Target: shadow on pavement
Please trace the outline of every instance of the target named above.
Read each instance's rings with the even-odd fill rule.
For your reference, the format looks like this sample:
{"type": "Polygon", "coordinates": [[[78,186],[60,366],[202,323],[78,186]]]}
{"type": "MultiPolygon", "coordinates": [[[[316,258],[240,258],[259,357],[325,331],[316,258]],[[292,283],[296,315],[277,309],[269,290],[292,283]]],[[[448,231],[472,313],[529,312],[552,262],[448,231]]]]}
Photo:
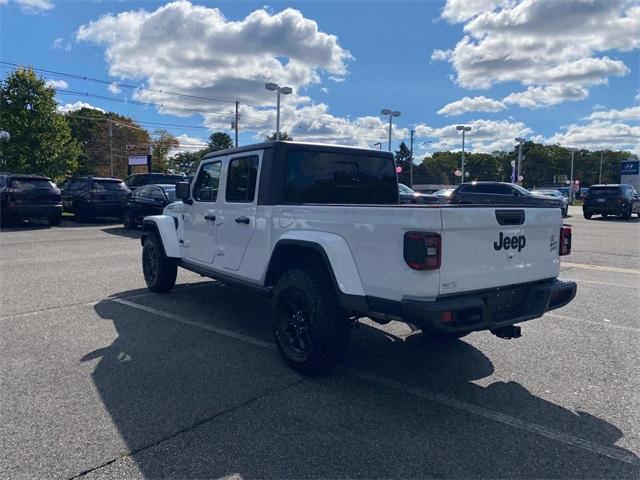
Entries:
{"type": "Polygon", "coordinates": [[[102,229],[102,231],[109,234],[118,236],[122,236],[130,238],[141,238],[141,234],[142,232],[140,228],[132,229],[127,229],[122,226],[118,227],[114,226],[115,227],[111,227],[102,229]]]}
{"type": "Polygon", "coordinates": [[[610,222],[615,223],[640,223],[640,216],[632,216],[630,219],[626,220],[620,217],[614,216],[609,216],[605,217],[599,216],[595,216],[590,219],[590,221],[610,222]]]}
{"type": "MultiPolygon", "coordinates": [[[[439,395],[552,429],[617,451],[631,458],[638,458],[614,445],[624,435],[617,427],[588,413],[571,411],[535,395],[515,381],[497,381],[485,386],[474,383],[495,373],[489,357],[469,343],[460,340],[447,344],[429,342],[419,334],[403,340],[362,324],[355,330],[352,355],[346,368],[325,377],[304,378],[285,367],[276,352],[107,300],[94,306],[100,318],[113,322],[119,336],[112,344],[86,354],[81,361],[99,360],[92,375],[98,392],[132,455],[121,460],[125,466],[106,466],[105,476],[131,476],[139,473],[150,478],[197,478],[229,476],[272,478],[418,478],[422,477],[457,478],[638,478],[639,467],[540,435],[378,383],[362,380],[348,372],[356,370],[408,385],[439,395]]],[[[197,288],[184,288],[165,295],[131,296],[139,291],[121,292],[133,302],[216,328],[271,342],[269,301],[213,282],[197,288]]]]}

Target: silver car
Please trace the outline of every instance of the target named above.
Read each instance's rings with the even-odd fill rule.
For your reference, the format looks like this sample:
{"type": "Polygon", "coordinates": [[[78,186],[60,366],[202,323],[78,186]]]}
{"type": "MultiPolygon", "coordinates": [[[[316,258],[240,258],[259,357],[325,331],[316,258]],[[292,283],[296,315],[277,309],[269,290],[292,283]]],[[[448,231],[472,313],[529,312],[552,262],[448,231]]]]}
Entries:
{"type": "Polygon", "coordinates": [[[532,191],[533,194],[547,197],[551,197],[563,200],[562,214],[564,217],[568,216],[569,199],[565,196],[559,190],[551,189],[538,189],[532,191]]]}

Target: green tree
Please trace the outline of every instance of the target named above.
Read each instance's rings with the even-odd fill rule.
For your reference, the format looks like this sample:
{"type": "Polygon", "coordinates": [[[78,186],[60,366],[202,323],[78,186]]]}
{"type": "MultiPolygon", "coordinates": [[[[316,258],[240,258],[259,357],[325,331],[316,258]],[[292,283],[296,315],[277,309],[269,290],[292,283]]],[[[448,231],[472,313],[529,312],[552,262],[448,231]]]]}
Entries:
{"type": "Polygon", "coordinates": [[[46,85],[44,79],[38,77],[32,69],[19,68],[10,73],[0,85],[0,130],[9,131],[11,140],[2,146],[0,152],[0,164],[4,170],[20,173],[40,173],[59,179],[76,170],[80,148],[72,135],[66,119],[56,112],[55,89],[46,85]]]}
{"type": "Polygon", "coordinates": [[[207,153],[220,150],[228,149],[233,147],[233,141],[231,137],[227,133],[223,132],[215,132],[210,135],[207,148],[206,147],[207,153]]]}
{"type": "MultiPolygon", "coordinates": [[[[281,131],[280,134],[280,140],[283,141],[293,141],[293,137],[290,136],[287,132],[281,131]]],[[[265,137],[266,142],[272,142],[276,141],[276,136],[277,132],[274,132],[274,133],[270,135],[265,137]]]]}
{"type": "Polygon", "coordinates": [[[152,142],[148,131],[140,126],[130,118],[113,112],[106,112],[90,108],[83,108],[66,115],[73,135],[80,145],[81,149],[78,165],[77,174],[101,175],[111,175],[111,151],[113,146],[113,175],[123,179],[128,173],[127,145],[145,146],[152,142]]]}
{"type": "Polygon", "coordinates": [[[195,168],[203,155],[203,151],[199,151],[195,152],[181,152],[168,158],[168,170],[174,173],[190,174],[194,172],[195,168]]]}
{"type": "Polygon", "coordinates": [[[173,149],[177,148],[180,144],[177,138],[170,132],[164,129],[159,129],[154,132],[152,163],[152,169],[155,171],[166,171],[168,168],[168,163],[169,155],[173,149]]]}

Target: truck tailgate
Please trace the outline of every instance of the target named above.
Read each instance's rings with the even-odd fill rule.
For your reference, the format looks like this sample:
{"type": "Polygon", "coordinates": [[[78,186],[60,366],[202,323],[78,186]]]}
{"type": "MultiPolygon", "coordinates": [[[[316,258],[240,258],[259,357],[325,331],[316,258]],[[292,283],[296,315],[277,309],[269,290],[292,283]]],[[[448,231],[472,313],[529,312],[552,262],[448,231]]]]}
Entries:
{"type": "Polygon", "coordinates": [[[442,209],[442,260],[440,272],[440,295],[444,295],[516,284],[557,277],[559,273],[558,243],[562,221],[560,209],[554,208],[451,207],[442,209]]]}

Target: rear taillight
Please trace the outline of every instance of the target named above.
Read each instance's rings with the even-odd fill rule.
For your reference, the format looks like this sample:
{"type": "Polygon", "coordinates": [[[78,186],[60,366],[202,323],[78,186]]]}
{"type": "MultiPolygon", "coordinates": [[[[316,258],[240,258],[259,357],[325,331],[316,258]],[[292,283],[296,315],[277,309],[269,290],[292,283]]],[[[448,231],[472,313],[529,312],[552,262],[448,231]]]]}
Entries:
{"type": "Polygon", "coordinates": [[[410,268],[417,270],[432,270],[440,268],[441,264],[441,253],[442,247],[440,234],[439,233],[413,231],[411,232],[406,232],[404,236],[404,257],[405,261],[410,268]]]}
{"type": "Polygon", "coordinates": [[[572,231],[571,227],[567,226],[562,226],[560,233],[560,240],[559,255],[562,256],[569,255],[571,252],[572,235],[572,231]]]}

